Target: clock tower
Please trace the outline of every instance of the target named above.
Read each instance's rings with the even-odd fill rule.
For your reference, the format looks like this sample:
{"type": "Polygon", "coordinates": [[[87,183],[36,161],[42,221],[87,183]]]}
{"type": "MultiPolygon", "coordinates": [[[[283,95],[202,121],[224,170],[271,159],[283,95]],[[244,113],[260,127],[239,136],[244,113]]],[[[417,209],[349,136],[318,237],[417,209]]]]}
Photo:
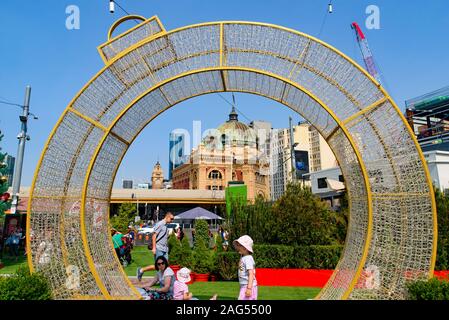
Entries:
{"type": "Polygon", "coordinates": [[[152,174],[152,179],[151,177],[152,185],[152,189],[162,189],[163,187],[164,176],[163,175],[163,171],[159,162],[159,160],[154,167],[152,174]]]}

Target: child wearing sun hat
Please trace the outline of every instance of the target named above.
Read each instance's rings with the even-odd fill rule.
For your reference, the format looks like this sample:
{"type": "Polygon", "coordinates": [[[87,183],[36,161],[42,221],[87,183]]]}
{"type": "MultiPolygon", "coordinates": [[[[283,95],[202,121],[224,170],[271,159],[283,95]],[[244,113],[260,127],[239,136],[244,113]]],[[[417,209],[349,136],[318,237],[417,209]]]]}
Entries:
{"type": "MultiPolygon", "coordinates": [[[[173,293],[174,300],[199,300],[196,298],[194,298],[187,285],[187,283],[191,281],[190,273],[191,273],[190,269],[183,267],[176,273],[177,279],[175,280],[174,287],[174,295],[173,293]]],[[[216,294],[210,299],[212,300],[216,300],[217,295],[216,294]]]]}
{"type": "Polygon", "coordinates": [[[257,286],[257,282],[255,274],[255,262],[253,256],[253,242],[252,238],[247,235],[245,235],[232,242],[236,250],[241,254],[241,258],[239,262],[238,276],[240,285],[239,300],[257,300],[258,290],[257,286]]]}

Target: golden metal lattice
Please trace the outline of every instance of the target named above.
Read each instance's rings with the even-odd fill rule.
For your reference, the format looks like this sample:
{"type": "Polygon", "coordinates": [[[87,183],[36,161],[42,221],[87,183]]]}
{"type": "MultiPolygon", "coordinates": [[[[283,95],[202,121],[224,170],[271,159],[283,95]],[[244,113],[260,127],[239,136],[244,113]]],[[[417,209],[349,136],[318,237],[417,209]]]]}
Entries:
{"type": "Polygon", "coordinates": [[[317,298],[326,299],[403,299],[405,292],[405,281],[433,275],[436,254],[436,213],[431,181],[422,153],[407,123],[392,99],[378,83],[348,57],[322,41],[296,31],[273,25],[248,22],[219,22],[194,25],[167,32],[157,17],[152,17],[124,34],[111,39],[98,49],[106,65],[77,95],[65,110],[52,132],[40,158],[31,190],[28,212],[27,245],[30,269],[41,271],[49,278],[56,299],[138,299],[139,295],[126,276],[113,250],[108,228],[110,194],[115,175],[128,148],[144,127],[162,112],[182,101],[204,94],[227,91],[251,93],[269,98],[288,106],[313,124],[328,142],[342,169],[349,195],[350,220],[344,252],[332,277],[317,298]],[[79,285],[69,285],[74,271],[80,277],[79,285]]]}

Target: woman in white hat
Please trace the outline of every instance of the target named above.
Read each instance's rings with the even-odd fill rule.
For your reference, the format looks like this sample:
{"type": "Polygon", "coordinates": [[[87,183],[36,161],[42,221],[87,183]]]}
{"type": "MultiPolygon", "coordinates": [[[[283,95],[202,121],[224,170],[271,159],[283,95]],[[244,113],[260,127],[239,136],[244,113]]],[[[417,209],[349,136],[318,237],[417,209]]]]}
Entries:
{"type": "MultiPolygon", "coordinates": [[[[194,298],[187,285],[187,283],[191,281],[190,273],[191,273],[190,269],[183,267],[177,273],[177,279],[175,280],[174,287],[174,300],[199,300],[196,298],[194,298]]],[[[209,300],[216,300],[217,296],[216,294],[209,300]]]]}
{"type": "Polygon", "coordinates": [[[233,244],[236,250],[241,254],[241,258],[239,263],[239,267],[238,274],[240,286],[239,300],[257,300],[257,296],[258,292],[257,287],[257,282],[255,274],[255,262],[252,255],[253,253],[253,240],[248,235],[244,235],[238,239],[233,241],[233,244]]]}

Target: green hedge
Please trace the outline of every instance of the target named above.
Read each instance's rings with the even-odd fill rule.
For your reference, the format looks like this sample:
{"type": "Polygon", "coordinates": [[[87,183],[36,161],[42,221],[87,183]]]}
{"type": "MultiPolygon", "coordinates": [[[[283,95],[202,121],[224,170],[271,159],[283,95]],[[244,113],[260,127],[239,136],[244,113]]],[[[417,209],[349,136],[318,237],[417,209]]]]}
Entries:
{"type": "MultiPolygon", "coordinates": [[[[335,269],[340,257],[343,247],[338,245],[330,246],[297,246],[275,245],[254,245],[254,259],[256,263],[256,268],[294,269],[335,269]]],[[[217,259],[216,263],[218,267],[218,274],[222,280],[237,280],[237,272],[240,255],[234,251],[216,253],[217,259]]]]}
{"type": "Polygon", "coordinates": [[[412,282],[407,284],[408,295],[408,299],[413,300],[449,300],[449,281],[445,280],[441,281],[435,278],[427,281],[420,281],[412,282]]]}
{"type": "Polygon", "coordinates": [[[51,300],[51,290],[48,281],[41,275],[37,273],[30,274],[30,273],[28,268],[20,268],[15,275],[7,277],[0,277],[0,300],[51,300]]]}

